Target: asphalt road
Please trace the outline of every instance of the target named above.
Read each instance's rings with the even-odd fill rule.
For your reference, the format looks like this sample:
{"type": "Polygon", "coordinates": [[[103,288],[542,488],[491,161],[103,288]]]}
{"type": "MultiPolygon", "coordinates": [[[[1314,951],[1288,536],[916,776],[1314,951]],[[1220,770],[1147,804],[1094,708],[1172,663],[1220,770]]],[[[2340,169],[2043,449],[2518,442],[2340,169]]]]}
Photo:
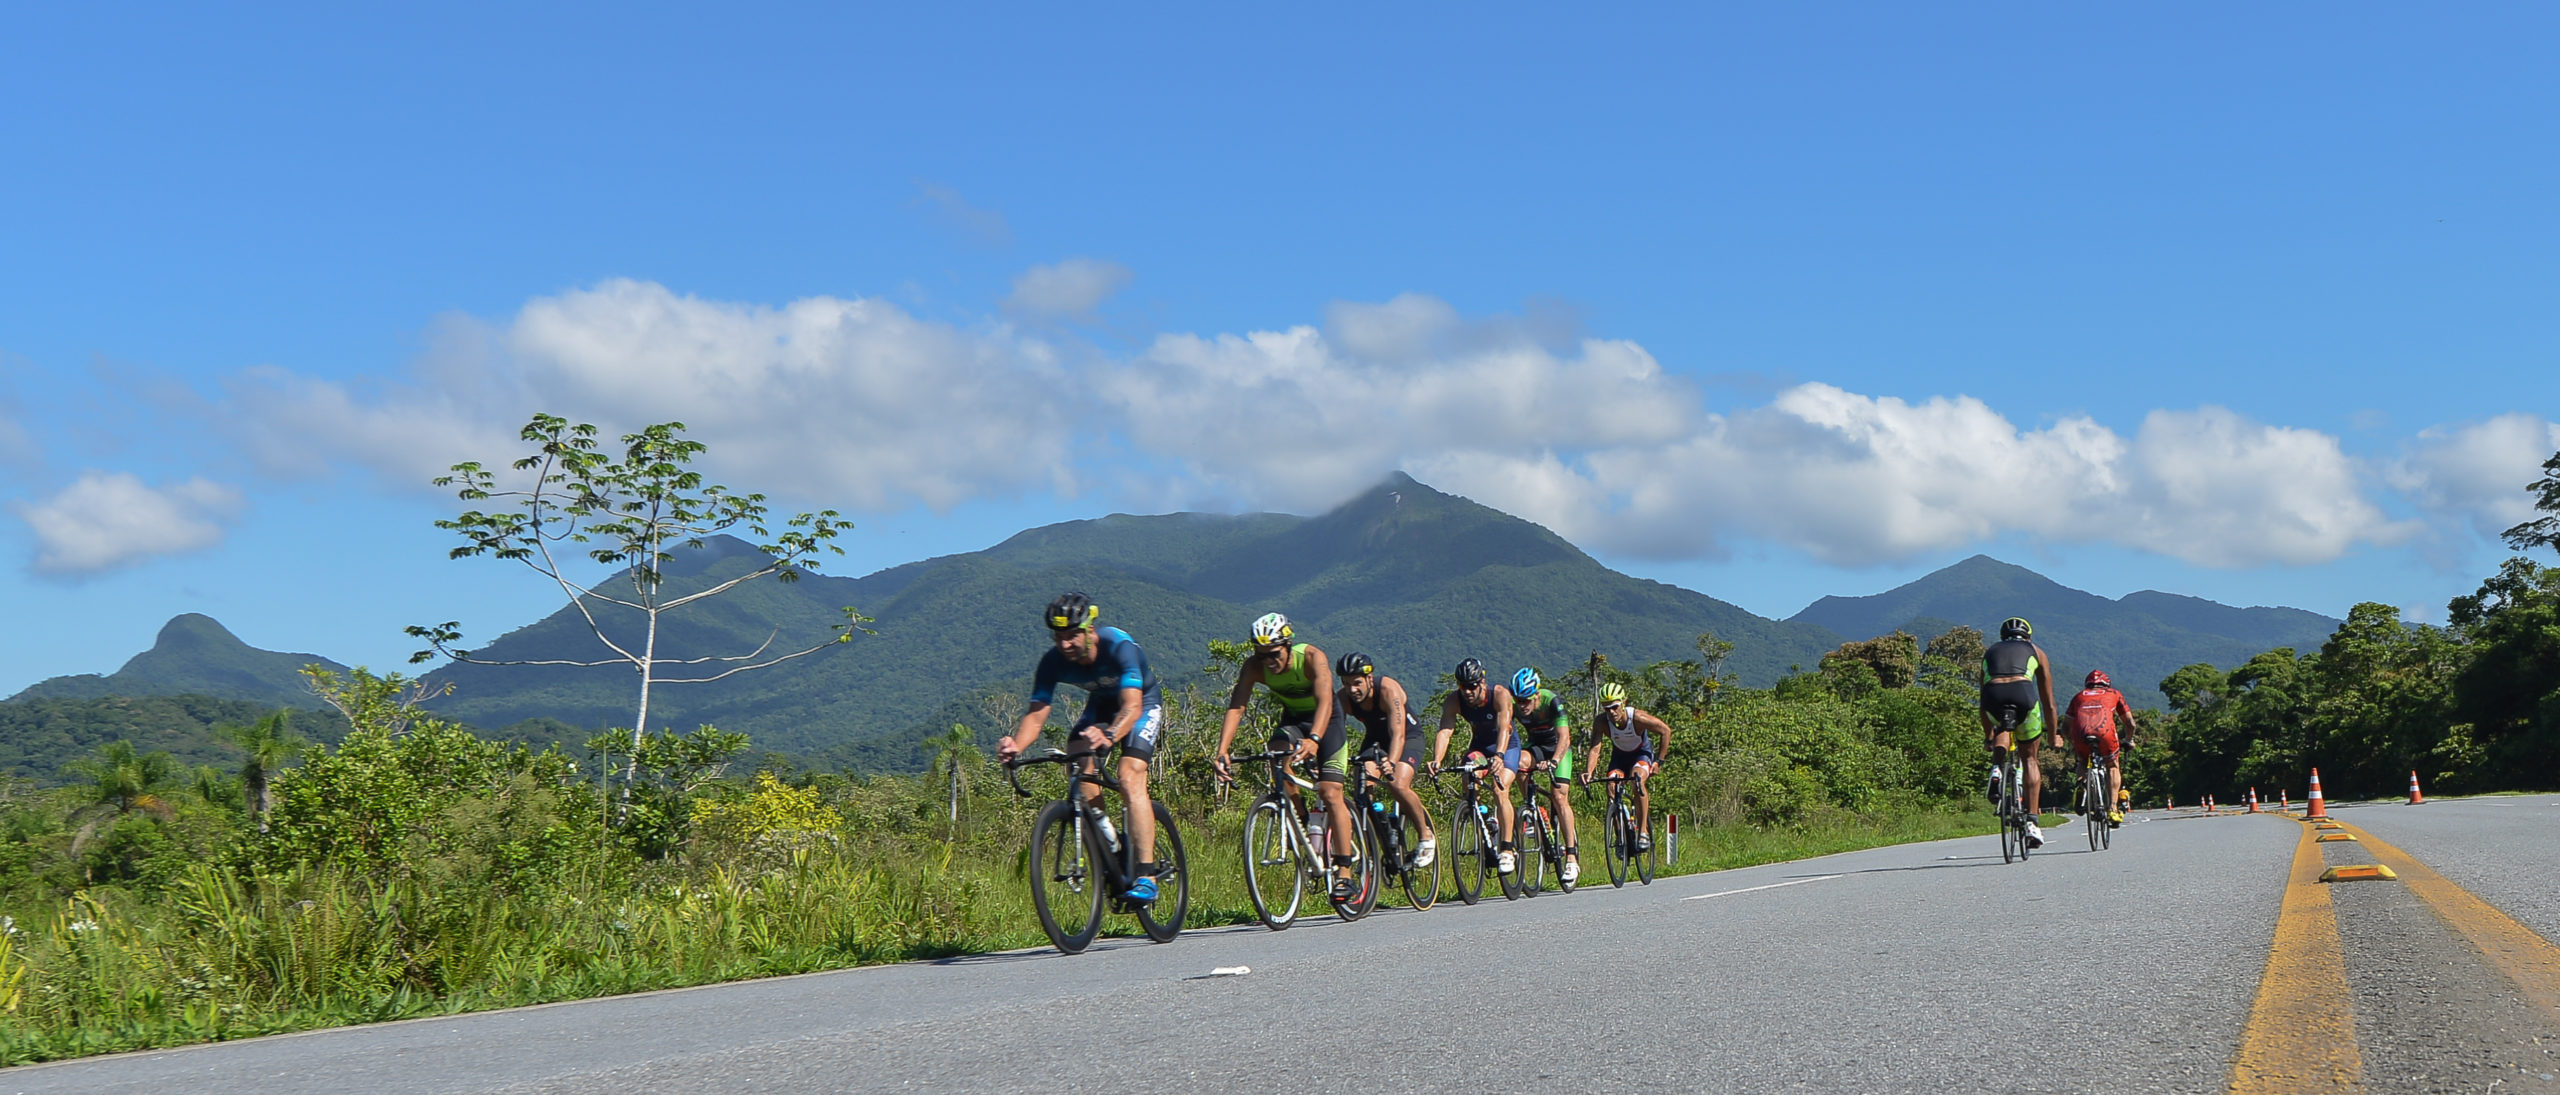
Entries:
{"type": "MultiPolygon", "coordinates": [[[[1278,934],[1255,927],[1195,931],[1168,945],[1109,940],[1080,957],[1021,951],[0,1070],[0,1092],[656,1092],[1378,1090],[1446,1089],[2175,1092],[2226,1090],[2262,976],[2303,826],[2274,816],[2198,817],[2137,814],[2106,853],[2088,853],[2075,823],[2026,864],[2003,865],[1993,837],[1896,847],[1633,886],[1426,911],[1384,910],[1357,925],[1313,920],[1278,934]]],[[[2558,1090],[2539,1041],[2560,1046],[2560,1017],[2523,1001],[2419,900],[2387,882],[2335,886],[2337,917],[2368,1090],[2558,1090]]],[[[2560,799],[2540,796],[2338,811],[2541,933],[2560,936],[2550,832],[2560,799]]],[[[2319,849],[2344,863],[2356,845],[2319,849]]]]}

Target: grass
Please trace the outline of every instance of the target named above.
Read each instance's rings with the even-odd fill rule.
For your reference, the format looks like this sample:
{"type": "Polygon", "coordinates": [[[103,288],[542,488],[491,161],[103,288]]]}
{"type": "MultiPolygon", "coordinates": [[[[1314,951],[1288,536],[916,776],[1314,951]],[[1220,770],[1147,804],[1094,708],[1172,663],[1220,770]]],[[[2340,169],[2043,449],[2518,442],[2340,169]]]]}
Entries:
{"type": "MultiPolygon", "coordinates": [[[[338,871],[310,870],[246,879],[209,867],[193,871],[157,900],[87,893],[64,904],[47,924],[13,924],[0,934],[0,1063],[18,1063],[1043,945],[1018,866],[1028,815],[1000,810],[955,844],[913,834],[811,848],[749,868],[725,867],[628,877],[567,878],[538,893],[458,895],[413,883],[376,884],[338,871]]],[[[1914,841],[1994,833],[1990,815],[1979,808],[1820,813],[1805,824],[1771,829],[1732,822],[1687,828],[1673,874],[1699,873],[1914,841]]],[[[1194,880],[1189,926],[1205,927],[1254,921],[1236,861],[1241,804],[1183,824],[1194,880]]],[[[1585,870],[1606,880],[1596,855],[1585,870]]]]}

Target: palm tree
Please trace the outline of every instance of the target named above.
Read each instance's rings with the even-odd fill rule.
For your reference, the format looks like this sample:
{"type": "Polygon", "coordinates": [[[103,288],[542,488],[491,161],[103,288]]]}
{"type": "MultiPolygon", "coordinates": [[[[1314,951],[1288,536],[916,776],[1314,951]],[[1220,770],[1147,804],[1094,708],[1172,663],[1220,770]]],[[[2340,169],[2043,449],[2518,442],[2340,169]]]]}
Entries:
{"type": "Polygon", "coordinates": [[[174,783],[179,769],[173,757],[165,752],[140,753],[130,741],[120,740],[101,746],[95,755],[73,761],[67,767],[92,781],[86,789],[93,804],[111,806],[118,816],[138,810],[159,810],[164,805],[154,793],[174,783]]]}
{"type": "Polygon", "coordinates": [[[965,725],[955,723],[948,733],[929,738],[922,743],[932,754],[928,767],[929,775],[947,770],[950,783],[950,817],[955,840],[964,767],[979,760],[982,754],[975,744],[974,735],[965,725]]]}
{"type": "Polygon", "coordinates": [[[290,709],[283,709],[249,725],[225,724],[214,728],[218,736],[240,747],[246,755],[242,768],[244,806],[257,821],[259,831],[263,834],[268,830],[268,815],[272,808],[271,776],[299,756],[306,743],[289,725],[290,709]]]}

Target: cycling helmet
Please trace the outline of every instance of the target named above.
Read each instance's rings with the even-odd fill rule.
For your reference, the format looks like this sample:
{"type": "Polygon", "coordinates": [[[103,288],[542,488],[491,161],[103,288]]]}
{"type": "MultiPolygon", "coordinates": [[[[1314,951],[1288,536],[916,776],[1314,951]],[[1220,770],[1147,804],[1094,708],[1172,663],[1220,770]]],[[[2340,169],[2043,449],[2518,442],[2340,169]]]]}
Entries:
{"type": "Polygon", "coordinates": [[[2011,617],[2002,622],[1999,629],[2000,638],[2005,641],[2031,639],[2033,635],[2032,625],[2025,619],[2018,617],[2011,617]]]}
{"type": "Polygon", "coordinates": [[[1357,651],[1345,654],[1338,659],[1336,666],[1336,675],[1341,678],[1349,678],[1371,676],[1375,673],[1375,667],[1371,659],[1363,653],[1357,651]]]}
{"type": "Polygon", "coordinates": [[[1251,639],[1256,646],[1263,646],[1289,642],[1294,634],[1286,617],[1278,612],[1264,614],[1251,624],[1251,639]]]}
{"type": "Polygon", "coordinates": [[[1540,688],[1540,678],[1534,669],[1524,667],[1518,671],[1512,679],[1511,689],[1515,696],[1525,697],[1535,694],[1540,688]]]}
{"type": "Polygon", "coordinates": [[[2103,670],[2092,670],[2085,679],[2084,686],[2089,688],[2104,687],[2113,688],[2111,680],[2103,670]]]}
{"type": "Polygon", "coordinates": [[[1478,659],[1470,657],[1463,660],[1455,667],[1454,674],[1457,684],[1462,688],[1472,688],[1485,682],[1488,675],[1485,667],[1478,659]]]}
{"type": "Polygon", "coordinates": [[[1043,615],[1046,626],[1053,630],[1086,629],[1092,627],[1098,618],[1098,607],[1091,603],[1085,594],[1079,591],[1063,594],[1048,604],[1043,615]]]}
{"type": "Polygon", "coordinates": [[[1615,682],[1604,684],[1600,691],[1600,700],[1603,706],[1625,703],[1628,698],[1627,691],[1623,685],[1615,682]]]}

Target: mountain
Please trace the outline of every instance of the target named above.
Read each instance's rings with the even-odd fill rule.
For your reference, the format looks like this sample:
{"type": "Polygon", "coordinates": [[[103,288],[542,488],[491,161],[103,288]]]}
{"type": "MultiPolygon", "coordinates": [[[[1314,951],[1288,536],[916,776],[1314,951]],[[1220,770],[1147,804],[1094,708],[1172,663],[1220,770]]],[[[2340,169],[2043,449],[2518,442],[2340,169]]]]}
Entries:
{"type": "MultiPolygon", "coordinates": [[[[961,719],[984,731],[1012,716],[987,717],[976,701],[989,692],[1023,693],[1045,641],[1037,609],[1063,590],[1085,590],[1103,609],[1103,622],[1130,630],[1169,687],[1225,688],[1201,676],[1209,638],[1242,639],[1251,618],[1274,609],[1289,614],[1301,638],[1336,654],[1363,649],[1388,672],[1426,688],[1463,657],[1476,656],[1502,671],[1525,664],[1562,672],[1598,649],[1623,666],[1694,656],[1695,637],[1709,630],[1738,644],[1727,666],[1750,684],[1768,685],[1793,664],[1813,665],[1840,637],[1818,626],[1768,620],[1706,595],[1613,572],[1548,530],[1399,476],[1323,515],[1119,515],[1029,529],[987,550],[920,561],[855,579],[811,577],[789,584],[761,580],[691,607],[663,622],[659,650],[681,656],[743,653],[772,637],[774,651],[822,642],[845,604],[876,617],[876,632],[802,660],[708,684],[671,685],[652,692],[652,725],[682,730],[703,722],[749,733],[760,747],[908,768],[916,734],[961,719]]],[[[544,715],[587,727],[630,724],[637,683],[628,667],[582,668],[448,664],[429,678],[455,687],[438,712],[485,727],[544,715]]],[[[578,613],[568,608],[490,643],[473,656],[491,660],[594,659],[603,653],[578,613]]],[[[696,588],[754,568],[762,558],[742,542],[722,537],[681,555],[667,570],[671,588],[696,588]]],[[[637,620],[628,612],[598,615],[617,638],[637,637],[637,620]]]]}
{"type": "Polygon", "coordinates": [[[1901,629],[1924,641],[1959,623],[1981,629],[1994,642],[1999,621],[2015,615],[2034,623],[2037,640],[2057,662],[2057,687],[2076,684],[2090,668],[2104,668],[2135,706],[2166,706],[2157,683],[2181,667],[2202,661],[2229,668],[2273,647],[2317,650],[2343,621],[2295,608],[2236,608],[2197,598],[2144,590],[2114,600],[2061,585],[2025,568],[1978,555],[1896,588],[1870,597],[1824,597],[1789,619],[1852,637],[1872,637],[1901,629]]]}
{"type": "Polygon", "coordinates": [[[342,672],[346,667],[315,654],[271,652],[250,647],[209,616],[189,612],[170,619],[162,628],[152,648],[131,658],[116,673],[62,676],[40,681],[11,697],[11,701],[46,699],[196,695],[275,706],[318,707],[298,670],[314,662],[342,672]]]}

